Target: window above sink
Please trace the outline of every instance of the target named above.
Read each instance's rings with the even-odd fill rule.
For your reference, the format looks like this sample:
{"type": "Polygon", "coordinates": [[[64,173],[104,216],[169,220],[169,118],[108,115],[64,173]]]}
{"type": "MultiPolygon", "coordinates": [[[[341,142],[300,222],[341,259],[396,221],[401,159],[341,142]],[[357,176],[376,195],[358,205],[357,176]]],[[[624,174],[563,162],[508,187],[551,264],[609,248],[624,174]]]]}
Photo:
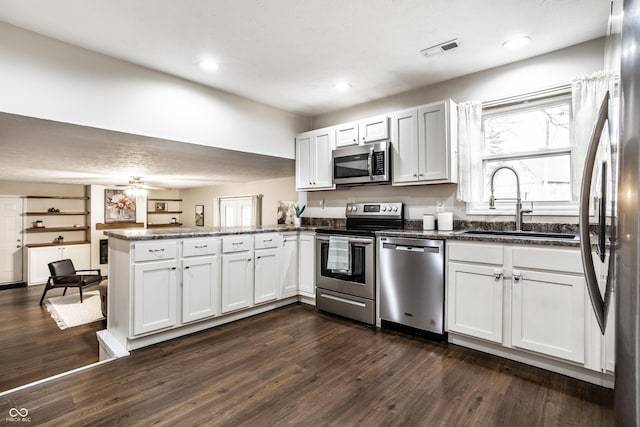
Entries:
{"type": "Polygon", "coordinates": [[[548,94],[533,93],[499,102],[482,104],[482,143],[474,159],[473,179],[477,184],[473,201],[468,204],[468,213],[490,215],[512,215],[517,191],[514,175],[499,171],[495,177],[495,210],[489,210],[490,178],[494,170],[501,166],[509,166],[515,169],[519,174],[522,203],[524,208],[533,208],[533,215],[577,215],[578,205],[572,191],[573,185],[572,179],[573,149],[570,136],[571,130],[571,88],[567,85],[548,94]]]}

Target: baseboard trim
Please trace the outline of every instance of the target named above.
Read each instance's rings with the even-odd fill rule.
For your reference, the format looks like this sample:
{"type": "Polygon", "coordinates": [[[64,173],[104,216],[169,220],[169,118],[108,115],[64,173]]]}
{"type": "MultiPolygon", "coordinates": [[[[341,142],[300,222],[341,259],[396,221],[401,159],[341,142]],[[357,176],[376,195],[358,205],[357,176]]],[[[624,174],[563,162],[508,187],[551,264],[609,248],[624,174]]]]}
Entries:
{"type": "Polygon", "coordinates": [[[26,287],[27,286],[26,282],[22,281],[18,282],[4,284],[0,284],[0,290],[13,289],[17,288],[26,287]]]}

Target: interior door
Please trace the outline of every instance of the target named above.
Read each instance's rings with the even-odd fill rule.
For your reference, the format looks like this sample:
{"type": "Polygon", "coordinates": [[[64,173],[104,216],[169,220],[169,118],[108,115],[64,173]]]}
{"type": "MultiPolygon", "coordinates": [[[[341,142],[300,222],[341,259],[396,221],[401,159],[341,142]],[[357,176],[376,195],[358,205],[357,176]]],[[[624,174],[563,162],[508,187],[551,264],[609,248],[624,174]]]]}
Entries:
{"type": "Polygon", "coordinates": [[[23,280],[22,273],[23,275],[22,229],[23,199],[18,197],[0,197],[0,283],[6,283],[19,282],[23,280]]]}

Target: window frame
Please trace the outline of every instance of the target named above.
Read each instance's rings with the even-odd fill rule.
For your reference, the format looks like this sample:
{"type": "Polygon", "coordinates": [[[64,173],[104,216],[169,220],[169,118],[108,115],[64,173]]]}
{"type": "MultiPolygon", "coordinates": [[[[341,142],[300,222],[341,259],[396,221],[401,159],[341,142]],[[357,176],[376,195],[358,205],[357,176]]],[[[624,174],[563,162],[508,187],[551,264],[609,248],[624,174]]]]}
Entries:
{"type": "MultiPolygon", "coordinates": [[[[484,184],[485,162],[499,160],[514,160],[530,158],[542,158],[557,155],[568,154],[570,159],[570,176],[573,177],[573,159],[575,148],[570,139],[569,146],[561,148],[554,148],[523,152],[492,154],[485,154],[484,125],[486,118],[511,113],[531,111],[537,111],[544,108],[567,103],[569,107],[569,135],[571,135],[573,118],[572,105],[572,95],[569,88],[543,96],[536,94],[528,94],[515,98],[509,98],[504,102],[495,102],[483,103],[482,116],[482,130],[483,138],[480,158],[476,160],[482,163],[478,173],[476,170],[473,179],[479,179],[484,184]]],[[[523,208],[530,209],[533,202],[533,216],[577,216],[579,209],[579,200],[563,201],[522,201],[523,208]]],[[[495,202],[495,209],[489,209],[488,201],[476,200],[467,203],[467,214],[473,215],[506,216],[513,216],[515,207],[515,196],[513,200],[499,200],[495,202]]],[[[483,188],[482,198],[488,189],[483,188]]],[[[569,185],[574,186],[573,181],[569,185]]]]}
{"type": "Polygon", "coordinates": [[[233,196],[229,197],[222,197],[218,198],[218,205],[220,218],[219,221],[220,227],[244,227],[249,226],[241,224],[242,220],[242,206],[248,206],[250,214],[250,226],[253,222],[253,201],[251,196],[233,196]],[[226,214],[225,209],[226,205],[234,205],[234,225],[225,225],[226,214]],[[237,225],[236,222],[240,222],[237,225]]]}

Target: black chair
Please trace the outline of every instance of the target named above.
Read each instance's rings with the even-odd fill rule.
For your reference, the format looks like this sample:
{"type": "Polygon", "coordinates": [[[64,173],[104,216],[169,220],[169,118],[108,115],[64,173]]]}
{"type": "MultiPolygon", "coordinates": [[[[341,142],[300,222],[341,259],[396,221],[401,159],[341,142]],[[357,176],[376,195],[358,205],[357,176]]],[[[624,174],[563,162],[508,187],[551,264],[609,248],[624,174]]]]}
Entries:
{"type": "Polygon", "coordinates": [[[75,287],[79,288],[80,298],[81,304],[83,301],[83,289],[92,286],[100,284],[103,279],[98,269],[92,270],[75,270],[73,263],[70,259],[65,259],[49,263],[48,267],[51,275],[46,284],[40,302],[41,306],[48,290],[55,288],[59,288],[64,287],[63,295],[65,295],[68,287],[75,287]],[[90,273],[88,274],[77,274],[79,273],[90,273]]]}

